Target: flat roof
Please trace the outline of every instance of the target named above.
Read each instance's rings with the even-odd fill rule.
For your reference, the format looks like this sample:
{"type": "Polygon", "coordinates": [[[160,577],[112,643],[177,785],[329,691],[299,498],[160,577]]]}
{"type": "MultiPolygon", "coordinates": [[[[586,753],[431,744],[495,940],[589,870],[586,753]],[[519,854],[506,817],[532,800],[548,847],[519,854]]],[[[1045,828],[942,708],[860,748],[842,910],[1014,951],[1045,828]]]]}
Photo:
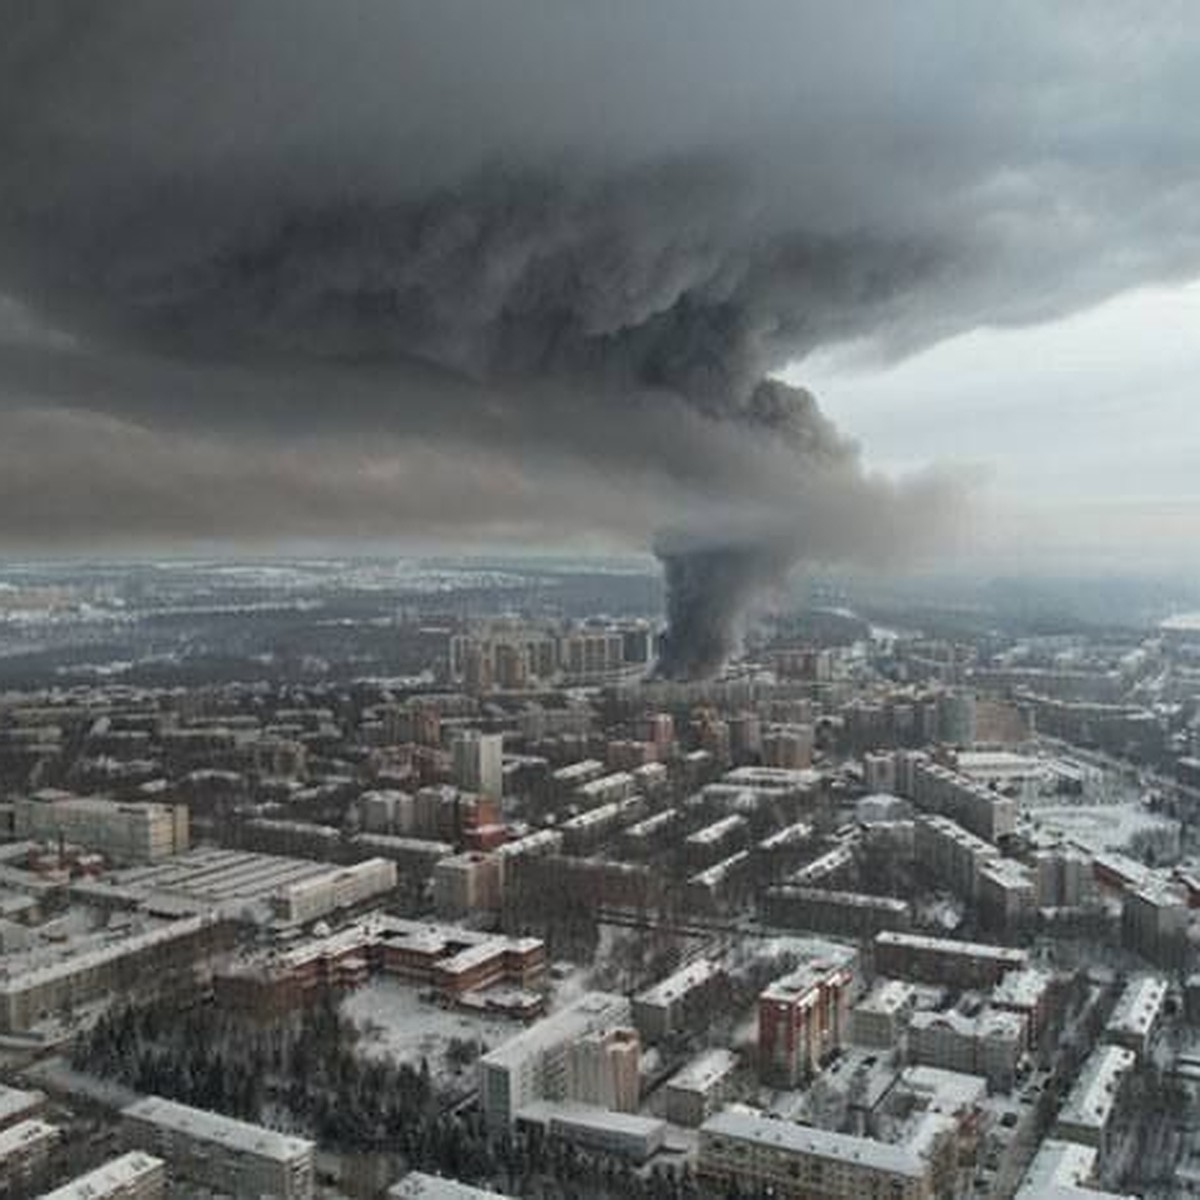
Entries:
{"type": "Polygon", "coordinates": [[[988,1095],[988,1080],[983,1076],[923,1065],[916,1065],[905,1068],[901,1074],[901,1082],[904,1087],[926,1099],[929,1111],[951,1115],[982,1103],[988,1095]]]}
{"type": "Polygon", "coordinates": [[[17,1115],[29,1112],[43,1104],[47,1098],[41,1091],[29,1091],[0,1084],[0,1124],[9,1122],[17,1115]]]}
{"type": "Polygon", "coordinates": [[[692,833],[685,838],[686,843],[693,846],[711,844],[719,841],[732,832],[745,827],[746,821],[742,816],[734,814],[720,819],[692,833]]]}
{"type": "MultiPolygon", "coordinates": [[[[706,1120],[701,1127],[701,1135],[725,1137],[780,1149],[793,1153],[857,1165],[863,1168],[918,1179],[926,1174],[929,1164],[917,1148],[926,1138],[903,1144],[886,1143],[867,1138],[822,1130],[758,1114],[727,1109],[706,1120]]],[[[950,1119],[936,1116],[939,1128],[954,1127],[950,1119]]]]}
{"type": "Polygon", "coordinates": [[[147,1096],[122,1110],[122,1116],[142,1121],[199,1140],[215,1143],[233,1151],[287,1163],[313,1155],[314,1142],[209,1111],[182,1104],[157,1096],[147,1096]]]}
{"type": "Polygon", "coordinates": [[[722,1048],[712,1048],[694,1059],[679,1071],[669,1081],[666,1087],[689,1092],[704,1092],[729,1074],[737,1066],[737,1057],[732,1051],[722,1048]]]}
{"type": "Polygon", "coordinates": [[[724,972],[721,966],[712,960],[705,958],[701,958],[677,970],[662,980],[637,995],[636,1002],[640,1004],[657,1006],[666,1005],[688,993],[695,988],[703,985],[724,972]]]}
{"type": "Polygon", "coordinates": [[[891,931],[882,931],[875,936],[875,945],[894,945],[949,954],[1006,962],[1015,966],[1024,966],[1028,961],[1028,953],[1024,950],[987,944],[891,931]]]}
{"type": "Polygon", "coordinates": [[[835,957],[825,958],[816,957],[804,962],[787,974],[770,982],[761,993],[761,999],[785,1002],[800,999],[832,976],[846,976],[841,982],[849,981],[850,959],[838,961],[835,957]]]}
{"type": "Polygon", "coordinates": [[[1016,1008],[1034,1008],[1040,1001],[1053,981],[1053,977],[1049,972],[1030,967],[1010,972],[996,985],[991,994],[992,1004],[1016,1008]]]}
{"type": "Polygon", "coordinates": [[[575,1128],[599,1130],[636,1138],[651,1137],[665,1128],[663,1119],[609,1110],[601,1107],[570,1101],[539,1100],[523,1107],[515,1114],[518,1120],[545,1122],[558,1122],[575,1128]]]}
{"type": "Polygon", "coordinates": [[[1024,1177],[1014,1200],[1115,1200],[1135,1200],[1130,1196],[1119,1196],[1114,1193],[1087,1185],[1095,1171],[1098,1153],[1094,1148],[1078,1143],[1049,1137],[1043,1142],[1024,1177]]]}
{"type": "Polygon", "coordinates": [[[898,1012],[911,1002],[916,993],[914,986],[905,981],[891,978],[878,981],[869,993],[856,1007],[856,1011],[892,1015],[898,1012]]]}
{"type": "MultiPolygon", "coordinates": [[[[0,994],[12,995],[28,991],[60,978],[67,978],[106,962],[197,933],[209,923],[207,917],[191,916],[118,937],[99,935],[70,940],[54,948],[58,952],[54,960],[49,962],[25,961],[18,955],[9,956],[0,967],[0,994]]],[[[29,955],[46,954],[47,947],[39,947],[29,955]]]]}
{"type": "Polygon", "coordinates": [[[131,1151],[111,1160],[51,1192],[44,1195],[40,1200],[92,1200],[120,1193],[146,1175],[165,1167],[163,1160],[141,1151],[131,1151]]]}
{"type": "Polygon", "coordinates": [[[749,860],[751,851],[742,850],[695,874],[688,879],[688,883],[692,885],[708,887],[719,883],[735,867],[749,860]]]}
{"type": "Polygon", "coordinates": [[[56,1139],[59,1135],[59,1128],[47,1122],[36,1118],[30,1118],[18,1122],[0,1131],[0,1162],[6,1161],[9,1157],[18,1153],[27,1146],[56,1139]]]}
{"type": "Polygon", "coordinates": [[[997,1009],[987,1009],[975,1016],[969,1016],[957,1010],[934,1012],[922,1010],[913,1014],[910,1024],[913,1031],[941,1027],[952,1029],[957,1035],[967,1038],[1001,1038],[1010,1042],[1020,1041],[1024,1038],[1026,1019],[1023,1015],[1009,1010],[997,1009]]]}
{"type": "Polygon", "coordinates": [[[506,1195],[459,1182],[455,1180],[432,1175],[417,1171],[411,1171],[386,1192],[387,1200],[509,1200],[506,1195]]]}
{"type": "Polygon", "coordinates": [[[560,1012],[542,1019],[486,1054],[479,1061],[481,1066],[508,1069],[519,1066],[528,1055],[540,1053],[604,1024],[627,1024],[629,1017],[629,1001],[624,997],[613,993],[588,992],[560,1012]]]}
{"type": "Polygon", "coordinates": [[[1168,987],[1166,980],[1155,976],[1147,975],[1130,980],[1125,986],[1106,1026],[1106,1032],[1110,1034],[1128,1033],[1140,1037],[1147,1036],[1161,1013],[1166,999],[1168,987]]]}
{"type": "Polygon", "coordinates": [[[1102,1045],[1095,1050],[1087,1060],[1058,1116],[1058,1123],[1087,1127],[1100,1128],[1107,1122],[1115,1105],[1118,1091],[1124,1075],[1134,1067],[1136,1057],[1130,1049],[1112,1045],[1102,1045]]]}
{"type": "Polygon", "coordinates": [[[895,897],[830,889],[794,884],[783,884],[768,889],[768,895],[783,898],[791,898],[818,903],[838,904],[846,907],[884,911],[900,916],[908,914],[911,910],[910,903],[895,897]]]}

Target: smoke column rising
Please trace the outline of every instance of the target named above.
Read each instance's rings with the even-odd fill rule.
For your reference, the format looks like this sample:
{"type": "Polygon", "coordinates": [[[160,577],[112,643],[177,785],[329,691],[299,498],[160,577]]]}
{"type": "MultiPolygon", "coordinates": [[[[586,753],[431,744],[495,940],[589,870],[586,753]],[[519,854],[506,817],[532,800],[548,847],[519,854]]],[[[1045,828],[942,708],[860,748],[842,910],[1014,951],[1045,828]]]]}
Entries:
{"type": "MultiPolygon", "coordinates": [[[[164,481],[177,454],[200,479],[225,449],[258,528],[312,526],[331,507],[348,529],[383,512],[397,527],[428,522],[428,472],[387,469],[397,437],[461,448],[473,464],[470,490],[446,510],[467,537],[511,512],[535,538],[562,510],[582,526],[662,549],[673,617],[665,669],[699,675],[720,664],[746,600],[798,559],[901,561],[958,505],[953,487],[870,478],[807,393],[769,381],[770,373],[818,348],[856,340],[895,354],[984,323],[1044,319],[1136,283],[1200,269],[1196,126],[1177,117],[1194,109],[1197,47],[1163,16],[1131,38],[1124,22],[1019,3],[965,18],[956,4],[830,6],[780,0],[745,6],[706,0],[662,0],[643,6],[361,0],[350,8],[314,1],[7,0],[0,53],[0,336],[0,393],[28,408],[90,409],[154,433],[164,481]],[[346,439],[376,440],[363,472],[335,504],[330,473],[279,460],[269,487],[251,486],[251,440],[324,439],[332,462],[347,461],[346,439]],[[1116,101],[1129,79],[1145,82],[1135,124],[1116,101]],[[1111,96],[1097,80],[1117,45],[1124,72],[1111,96]],[[538,512],[516,474],[554,485],[538,512]]],[[[113,456],[77,456],[112,486],[114,524],[143,503],[113,456]]],[[[178,496],[167,506],[179,532],[220,533],[222,509],[178,496]]],[[[46,514],[46,530],[71,527],[67,511],[46,514]]]]}

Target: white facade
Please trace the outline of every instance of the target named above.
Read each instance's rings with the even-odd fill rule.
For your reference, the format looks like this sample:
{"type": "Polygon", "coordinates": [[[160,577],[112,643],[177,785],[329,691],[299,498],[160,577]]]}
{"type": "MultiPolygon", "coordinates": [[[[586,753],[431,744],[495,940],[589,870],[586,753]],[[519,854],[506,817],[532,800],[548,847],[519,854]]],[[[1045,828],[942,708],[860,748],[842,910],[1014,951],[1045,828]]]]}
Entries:
{"type": "Polygon", "coordinates": [[[159,1200],[164,1195],[166,1186],[166,1169],[163,1160],[140,1151],[131,1151],[114,1159],[44,1196],[40,1200],[159,1200]]]}
{"type": "Polygon", "coordinates": [[[518,1111],[541,1099],[564,1099],[569,1097],[569,1052],[572,1045],[587,1034],[630,1026],[631,1008],[627,998],[609,993],[590,992],[584,995],[567,1008],[538,1022],[482,1057],[478,1063],[480,1100],[486,1121],[493,1129],[511,1125],[518,1111]]]}
{"type": "Polygon", "coordinates": [[[313,1142],[151,1095],[122,1110],[122,1123],[127,1140],[133,1145],[170,1163],[174,1175],[237,1196],[269,1196],[284,1200],[310,1200],[313,1194],[313,1142]]]}

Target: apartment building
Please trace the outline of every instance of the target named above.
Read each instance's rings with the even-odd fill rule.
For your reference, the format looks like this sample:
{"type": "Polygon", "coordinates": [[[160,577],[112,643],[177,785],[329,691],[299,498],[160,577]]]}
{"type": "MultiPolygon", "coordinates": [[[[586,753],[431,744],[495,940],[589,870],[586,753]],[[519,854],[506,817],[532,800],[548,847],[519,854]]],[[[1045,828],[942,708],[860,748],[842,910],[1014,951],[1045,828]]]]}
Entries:
{"type": "Polygon", "coordinates": [[[172,1174],[205,1187],[238,1196],[269,1196],[282,1200],[310,1200],[313,1194],[314,1150],[313,1142],[155,1096],[146,1097],[122,1110],[122,1132],[128,1144],[169,1162],[172,1174]]]}
{"type": "Polygon", "coordinates": [[[758,1046],[761,1065],[765,1075],[790,1087],[815,1071],[826,1056],[842,1045],[848,1032],[850,995],[854,974],[846,963],[818,958],[805,963],[796,971],[774,982],[760,995],[758,1005],[758,1046]]]}
{"type": "Polygon", "coordinates": [[[412,1170],[386,1192],[386,1200],[509,1200],[504,1194],[465,1184],[454,1180],[412,1170]]]}
{"type": "Polygon", "coordinates": [[[14,833],[18,840],[68,842],[102,854],[120,865],[156,862],[187,850],[189,835],[188,810],[184,805],[121,802],[94,797],[79,797],[66,792],[42,791],[31,797],[19,797],[14,804],[14,833]]]}
{"type": "Polygon", "coordinates": [[[590,992],[558,1013],[543,1019],[482,1057],[478,1065],[480,1098],[485,1119],[491,1128],[511,1126],[520,1110],[539,1100],[577,1099],[570,1094],[569,1058],[571,1047],[586,1035],[607,1030],[629,1028],[631,1021],[631,1007],[628,998],[614,994],[590,992]]]}
{"type": "Polygon", "coordinates": [[[891,931],[878,933],[873,944],[875,969],[877,973],[923,983],[969,989],[994,987],[1010,971],[1028,967],[1028,954],[1025,950],[891,931]]]}
{"type": "Polygon", "coordinates": [[[1054,1137],[1088,1146],[1096,1150],[1102,1165],[1108,1154],[1112,1134],[1124,1097],[1125,1086],[1136,1062],[1136,1056],[1133,1051],[1121,1046],[1106,1044],[1097,1048],[1086,1061],[1060,1112],[1054,1128],[1054,1137]]]}
{"type": "Polygon", "coordinates": [[[166,1166],[163,1160],[139,1151],[130,1151],[110,1161],[43,1196],[40,1200],[160,1200],[165,1194],[167,1182],[166,1166]]]}
{"type": "Polygon", "coordinates": [[[60,1140],[59,1128],[38,1118],[27,1118],[0,1130],[0,1197],[30,1195],[44,1182],[52,1163],[52,1155],[60,1140]]]}
{"type": "Polygon", "coordinates": [[[932,1113],[923,1117],[909,1139],[901,1144],[885,1143],[866,1138],[817,1129],[746,1112],[726,1110],[706,1120],[700,1131],[698,1173],[702,1181],[723,1189],[733,1185],[756,1193],[768,1190],[781,1200],[862,1200],[873,1196],[890,1200],[934,1200],[954,1170],[956,1126],[952,1118],[932,1113]]]}

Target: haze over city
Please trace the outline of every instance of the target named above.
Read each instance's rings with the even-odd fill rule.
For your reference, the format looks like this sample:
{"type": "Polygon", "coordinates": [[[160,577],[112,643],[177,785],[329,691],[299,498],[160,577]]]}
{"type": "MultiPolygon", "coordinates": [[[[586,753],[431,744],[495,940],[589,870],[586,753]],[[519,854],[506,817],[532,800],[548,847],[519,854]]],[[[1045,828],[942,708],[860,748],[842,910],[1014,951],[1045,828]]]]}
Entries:
{"type": "Polygon", "coordinates": [[[0,0],[0,1200],[1183,1200],[1200,1190],[1200,424],[1200,10],[1193,1],[901,0],[0,0]]]}

